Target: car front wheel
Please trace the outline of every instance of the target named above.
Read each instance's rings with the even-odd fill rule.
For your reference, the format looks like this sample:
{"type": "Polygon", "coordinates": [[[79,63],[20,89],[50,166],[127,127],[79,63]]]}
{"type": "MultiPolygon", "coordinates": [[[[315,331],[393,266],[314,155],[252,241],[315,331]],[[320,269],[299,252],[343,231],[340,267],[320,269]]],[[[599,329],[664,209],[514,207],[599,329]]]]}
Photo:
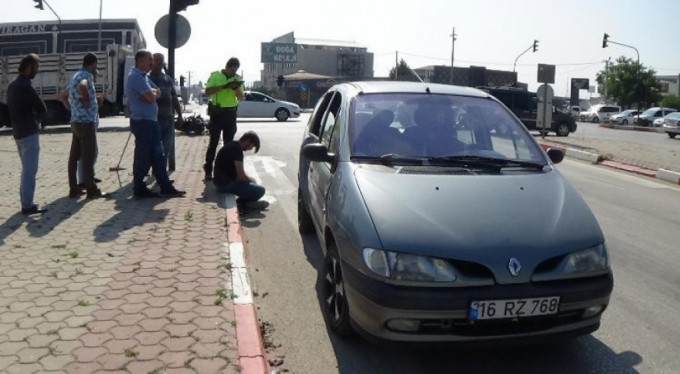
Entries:
{"type": "Polygon", "coordinates": [[[323,301],[325,314],[330,328],[336,333],[341,336],[349,336],[353,335],[353,330],[350,324],[349,308],[345,291],[344,280],[336,245],[330,242],[324,262],[323,279],[323,301]]]}
{"type": "Polygon", "coordinates": [[[670,133],[669,131],[668,136],[672,139],[674,139],[675,138],[677,134],[675,133],[670,133]]]}
{"type": "Polygon", "coordinates": [[[596,116],[594,116],[592,122],[595,123],[599,123],[599,118],[596,116]]]}
{"type": "Polygon", "coordinates": [[[622,121],[622,125],[628,125],[628,123],[627,119],[625,119],[622,121]]]}
{"type": "Polygon", "coordinates": [[[314,232],[314,226],[311,217],[305,207],[304,203],[302,199],[302,194],[300,189],[298,189],[298,229],[301,234],[310,234],[314,232]]]}
{"type": "Polygon", "coordinates": [[[556,134],[561,137],[568,136],[570,132],[570,130],[569,126],[567,122],[563,122],[559,123],[556,129],[556,134]]]}
{"type": "Polygon", "coordinates": [[[290,116],[290,114],[288,110],[284,108],[280,108],[275,112],[275,116],[277,120],[282,122],[287,120],[290,116]]]}

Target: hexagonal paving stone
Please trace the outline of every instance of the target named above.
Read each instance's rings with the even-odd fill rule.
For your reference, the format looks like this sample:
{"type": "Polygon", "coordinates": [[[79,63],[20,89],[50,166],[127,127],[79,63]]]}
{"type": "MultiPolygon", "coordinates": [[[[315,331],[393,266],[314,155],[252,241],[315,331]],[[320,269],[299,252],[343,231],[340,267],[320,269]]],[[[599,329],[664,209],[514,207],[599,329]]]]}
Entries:
{"type": "Polygon", "coordinates": [[[49,354],[49,350],[46,348],[25,348],[17,352],[17,355],[19,359],[19,363],[34,363],[39,361],[43,357],[49,354]]]}

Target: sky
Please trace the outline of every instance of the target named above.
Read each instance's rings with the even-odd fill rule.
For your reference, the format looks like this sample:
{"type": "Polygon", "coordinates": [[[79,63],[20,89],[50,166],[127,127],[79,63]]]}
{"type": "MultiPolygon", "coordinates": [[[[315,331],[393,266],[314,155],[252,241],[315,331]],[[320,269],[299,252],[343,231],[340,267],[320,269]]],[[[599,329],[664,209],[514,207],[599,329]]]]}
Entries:
{"type": "MultiPolygon", "coordinates": [[[[641,62],[661,75],[680,75],[680,0],[599,0],[543,1],[525,0],[446,0],[396,1],[372,0],[314,1],[304,0],[250,1],[200,0],[199,4],[181,13],[191,24],[192,34],[188,42],[176,52],[176,73],[186,75],[192,70],[192,82],[205,81],[210,72],[221,69],[229,57],[236,56],[241,60],[241,72],[247,82],[260,80],[260,44],[294,30],[296,37],[355,41],[366,46],[374,55],[374,76],[386,76],[395,63],[395,51],[413,68],[428,65],[450,65],[452,27],[457,32],[454,66],[485,66],[490,69],[512,70],[514,59],[532,44],[534,39],[540,40],[538,51],[525,53],[517,62],[518,81],[527,82],[531,91],[536,89],[537,63],[556,64],[556,81],[553,85],[556,95],[566,95],[569,78],[589,78],[593,86],[597,72],[604,69],[604,60],[621,56],[636,58],[634,49],[613,45],[602,49],[602,37],[605,32],[610,35],[610,40],[634,46],[639,50],[641,62]]],[[[136,18],[147,41],[147,47],[154,52],[167,52],[155,40],[154,27],[158,19],[168,12],[169,0],[103,0],[103,18],[136,18]]],[[[45,20],[56,20],[47,7],[43,11],[35,9],[33,0],[0,0],[0,23],[45,20]]],[[[99,0],[47,0],[62,19],[95,19],[99,17],[99,0]]]]}

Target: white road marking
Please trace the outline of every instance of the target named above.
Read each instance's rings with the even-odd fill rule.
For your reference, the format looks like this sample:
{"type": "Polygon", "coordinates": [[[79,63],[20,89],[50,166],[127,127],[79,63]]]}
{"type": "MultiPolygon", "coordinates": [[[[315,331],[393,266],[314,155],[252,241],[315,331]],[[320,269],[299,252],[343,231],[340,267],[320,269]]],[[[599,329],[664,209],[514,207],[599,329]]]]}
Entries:
{"type": "Polygon", "coordinates": [[[266,188],[266,193],[263,199],[271,204],[277,203],[281,206],[286,217],[293,227],[297,227],[297,189],[296,185],[292,183],[282,170],[287,164],[270,156],[251,156],[245,158],[244,167],[247,174],[255,179],[257,183],[266,188]]]}

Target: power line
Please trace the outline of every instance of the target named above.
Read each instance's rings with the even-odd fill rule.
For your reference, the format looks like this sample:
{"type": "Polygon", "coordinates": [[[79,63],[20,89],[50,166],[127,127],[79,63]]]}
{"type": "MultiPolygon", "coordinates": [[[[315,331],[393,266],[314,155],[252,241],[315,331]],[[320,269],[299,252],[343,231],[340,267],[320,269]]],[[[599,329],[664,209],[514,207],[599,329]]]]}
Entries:
{"type": "MultiPolygon", "coordinates": [[[[430,56],[421,55],[408,52],[404,52],[400,51],[400,54],[412,57],[423,58],[434,60],[445,61],[450,61],[450,58],[445,58],[430,56]]],[[[464,63],[478,64],[493,65],[498,65],[507,66],[514,65],[511,63],[487,62],[482,61],[478,61],[462,60],[458,59],[457,61],[464,63]]],[[[596,62],[587,62],[565,63],[558,63],[553,65],[564,66],[592,65],[603,63],[600,61],[596,62]]],[[[534,66],[537,64],[519,64],[516,66],[534,66]]],[[[384,54],[374,55],[378,57],[384,54]]],[[[671,68],[666,70],[672,70],[671,68]]]]}

